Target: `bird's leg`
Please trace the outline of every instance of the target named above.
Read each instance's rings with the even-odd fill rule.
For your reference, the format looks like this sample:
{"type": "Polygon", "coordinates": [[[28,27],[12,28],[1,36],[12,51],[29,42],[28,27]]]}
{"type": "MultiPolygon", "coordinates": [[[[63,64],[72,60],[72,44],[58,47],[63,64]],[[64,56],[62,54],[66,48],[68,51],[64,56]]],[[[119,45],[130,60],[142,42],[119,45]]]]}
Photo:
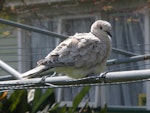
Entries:
{"type": "Polygon", "coordinates": [[[103,82],[106,83],[106,74],[110,71],[108,71],[101,73],[100,76],[101,77],[103,82]]]}
{"type": "Polygon", "coordinates": [[[45,79],[49,76],[42,76],[41,81],[41,83],[45,83],[45,79]]]}
{"type": "Polygon", "coordinates": [[[49,76],[52,77],[56,76],[56,72],[55,72],[51,75],[49,76]]]}
{"type": "Polygon", "coordinates": [[[43,76],[40,83],[42,83],[42,84],[50,86],[54,88],[54,87],[58,87],[57,86],[50,83],[46,83],[45,80],[48,76],[43,76]]]}
{"type": "Polygon", "coordinates": [[[43,76],[41,80],[41,83],[45,83],[45,79],[49,77],[53,77],[57,74],[56,73],[55,71],[52,75],[43,76]]]}
{"type": "Polygon", "coordinates": [[[57,87],[57,86],[50,83],[47,83],[45,82],[46,78],[55,76],[56,74],[56,73],[55,71],[52,75],[44,76],[42,77],[41,82],[43,84],[48,85],[52,87],[57,87]]]}

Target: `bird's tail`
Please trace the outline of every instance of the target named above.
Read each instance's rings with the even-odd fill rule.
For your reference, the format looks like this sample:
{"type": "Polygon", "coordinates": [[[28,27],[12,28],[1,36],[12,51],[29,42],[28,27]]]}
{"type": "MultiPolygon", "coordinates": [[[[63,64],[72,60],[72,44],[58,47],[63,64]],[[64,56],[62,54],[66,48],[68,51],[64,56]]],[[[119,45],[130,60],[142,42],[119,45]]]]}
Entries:
{"type": "Polygon", "coordinates": [[[40,76],[48,74],[48,72],[49,68],[47,66],[43,65],[40,65],[22,74],[22,78],[28,78],[40,76]]]}

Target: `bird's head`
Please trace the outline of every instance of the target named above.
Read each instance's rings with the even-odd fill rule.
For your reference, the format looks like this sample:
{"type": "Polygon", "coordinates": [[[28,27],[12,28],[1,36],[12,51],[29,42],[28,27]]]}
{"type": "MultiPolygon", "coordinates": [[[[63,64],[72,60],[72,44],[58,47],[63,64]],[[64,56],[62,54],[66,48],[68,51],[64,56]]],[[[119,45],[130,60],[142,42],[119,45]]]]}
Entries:
{"type": "Polygon", "coordinates": [[[111,24],[109,22],[102,20],[98,20],[94,22],[91,27],[91,33],[97,36],[105,35],[109,35],[111,38],[111,32],[110,34],[111,30],[111,24]]]}

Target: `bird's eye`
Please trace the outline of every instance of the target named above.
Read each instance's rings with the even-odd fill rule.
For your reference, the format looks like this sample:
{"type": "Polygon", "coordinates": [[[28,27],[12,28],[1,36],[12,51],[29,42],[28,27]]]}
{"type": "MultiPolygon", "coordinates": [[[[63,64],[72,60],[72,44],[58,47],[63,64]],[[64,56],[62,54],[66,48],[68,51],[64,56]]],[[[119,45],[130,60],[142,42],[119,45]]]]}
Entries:
{"type": "Polygon", "coordinates": [[[102,29],[101,25],[100,28],[101,29],[102,29]]]}

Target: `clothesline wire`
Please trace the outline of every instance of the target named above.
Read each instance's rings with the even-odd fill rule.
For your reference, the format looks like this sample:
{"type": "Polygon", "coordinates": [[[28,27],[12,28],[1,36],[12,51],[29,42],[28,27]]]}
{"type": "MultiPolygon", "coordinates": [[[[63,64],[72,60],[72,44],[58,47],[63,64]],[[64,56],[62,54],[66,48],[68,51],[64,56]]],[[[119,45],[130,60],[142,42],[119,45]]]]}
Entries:
{"type": "MultiPolygon", "coordinates": [[[[70,84],[66,85],[57,85],[45,82],[45,83],[40,82],[34,83],[30,82],[32,83],[23,83],[7,84],[0,84],[0,89],[1,91],[10,90],[26,89],[38,89],[36,88],[40,89],[43,88],[41,89],[56,88],[73,88],[78,87],[93,86],[102,86],[115,85],[130,84],[135,83],[139,83],[146,82],[150,81],[150,79],[141,79],[143,80],[138,80],[128,81],[120,82],[106,83],[102,82],[104,83],[99,83],[83,84],[72,84],[68,85],[70,84]]],[[[85,79],[86,81],[86,78],[83,78],[79,80],[85,79]]],[[[76,81],[78,81],[77,79],[76,81]]],[[[70,80],[69,82],[71,82],[70,80]]]]}

